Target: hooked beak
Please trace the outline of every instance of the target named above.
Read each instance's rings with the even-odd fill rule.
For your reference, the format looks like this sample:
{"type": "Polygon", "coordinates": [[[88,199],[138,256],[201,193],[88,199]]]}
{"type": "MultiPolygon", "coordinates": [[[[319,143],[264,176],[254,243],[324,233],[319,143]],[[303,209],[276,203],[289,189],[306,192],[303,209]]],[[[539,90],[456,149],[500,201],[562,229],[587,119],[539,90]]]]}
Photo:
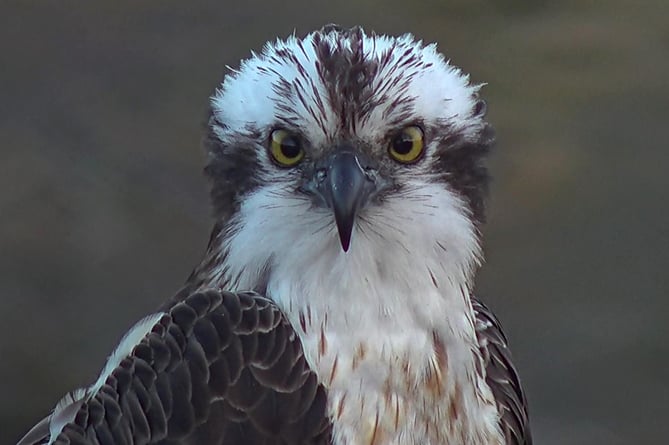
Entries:
{"type": "Polygon", "coordinates": [[[316,191],[333,211],[342,248],[345,253],[349,250],[355,218],[359,210],[363,208],[372,194],[377,191],[377,184],[375,171],[369,167],[369,162],[365,156],[357,152],[345,150],[335,152],[326,158],[321,167],[317,169],[315,173],[316,191]]]}

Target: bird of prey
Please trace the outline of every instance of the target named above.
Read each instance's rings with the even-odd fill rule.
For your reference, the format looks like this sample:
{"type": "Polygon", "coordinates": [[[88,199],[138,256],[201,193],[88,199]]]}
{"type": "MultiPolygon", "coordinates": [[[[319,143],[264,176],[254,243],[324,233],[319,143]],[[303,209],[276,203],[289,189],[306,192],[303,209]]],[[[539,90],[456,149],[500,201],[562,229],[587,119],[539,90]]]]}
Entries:
{"type": "Polygon", "coordinates": [[[204,259],[192,273],[184,288],[153,314],[140,321],[126,334],[93,385],[69,393],[20,443],[79,444],[269,444],[406,445],[415,444],[529,445],[531,440],[525,397],[498,320],[472,293],[474,275],[482,260],[479,234],[489,177],[483,162],[495,139],[476,85],[432,46],[407,35],[394,37],[328,26],[304,36],[273,41],[229,72],[211,98],[205,146],[216,223],[204,259]]]}

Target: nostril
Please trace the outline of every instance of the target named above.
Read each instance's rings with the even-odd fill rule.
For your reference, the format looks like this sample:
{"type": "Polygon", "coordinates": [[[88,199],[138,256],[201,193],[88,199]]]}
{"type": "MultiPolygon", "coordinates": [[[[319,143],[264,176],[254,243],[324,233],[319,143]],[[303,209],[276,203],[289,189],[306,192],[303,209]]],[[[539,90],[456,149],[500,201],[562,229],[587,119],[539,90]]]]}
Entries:
{"type": "Polygon", "coordinates": [[[327,176],[327,170],[324,168],[318,168],[316,171],[315,177],[318,182],[322,182],[327,176]]]}
{"type": "Polygon", "coordinates": [[[365,173],[370,174],[376,173],[378,170],[378,164],[371,159],[367,156],[363,154],[358,154],[356,157],[357,164],[365,173]]]}

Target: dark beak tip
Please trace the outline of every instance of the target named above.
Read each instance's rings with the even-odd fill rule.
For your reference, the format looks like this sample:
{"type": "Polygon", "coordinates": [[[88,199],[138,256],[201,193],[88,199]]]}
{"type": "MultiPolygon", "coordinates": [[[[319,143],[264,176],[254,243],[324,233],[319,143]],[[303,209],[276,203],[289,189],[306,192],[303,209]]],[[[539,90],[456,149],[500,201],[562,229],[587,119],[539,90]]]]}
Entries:
{"type": "Polygon", "coordinates": [[[352,231],[352,225],[346,224],[337,224],[338,228],[338,234],[340,243],[344,252],[348,252],[351,243],[352,231]]]}
{"type": "Polygon", "coordinates": [[[350,245],[350,240],[346,240],[342,238],[340,238],[342,248],[345,253],[349,251],[350,245]]]}

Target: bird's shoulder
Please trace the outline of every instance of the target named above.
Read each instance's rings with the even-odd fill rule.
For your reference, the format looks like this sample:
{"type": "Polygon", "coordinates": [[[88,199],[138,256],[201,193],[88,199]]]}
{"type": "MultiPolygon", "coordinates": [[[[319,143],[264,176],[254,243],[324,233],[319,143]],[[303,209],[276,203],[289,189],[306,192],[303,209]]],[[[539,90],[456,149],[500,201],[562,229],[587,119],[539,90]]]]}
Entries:
{"type": "Polygon", "coordinates": [[[475,328],[480,351],[485,368],[486,382],[492,391],[500,414],[500,425],[508,445],[531,445],[532,441],[527,406],[527,400],[516,369],[513,363],[506,336],[499,321],[492,311],[479,299],[473,296],[471,300],[475,318],[475,328]]]}
{"type": "Polygon", "coordinates": [[[52,444],[112,443],[117,444],[149,443],[172,444],[236,443],[257,444],[324,444],[330,441],[330,424],[326,414],[326,393],[304,358],[299,338],[273,302],[255,293],[233,293],[207,289],[181,298],[160,316],[131,350],[110,368],[100,383],[79,391],[59,404],[53,414],[38,424],[19,444],[46,443],[55,420],[64,425],[52,444]]]}

